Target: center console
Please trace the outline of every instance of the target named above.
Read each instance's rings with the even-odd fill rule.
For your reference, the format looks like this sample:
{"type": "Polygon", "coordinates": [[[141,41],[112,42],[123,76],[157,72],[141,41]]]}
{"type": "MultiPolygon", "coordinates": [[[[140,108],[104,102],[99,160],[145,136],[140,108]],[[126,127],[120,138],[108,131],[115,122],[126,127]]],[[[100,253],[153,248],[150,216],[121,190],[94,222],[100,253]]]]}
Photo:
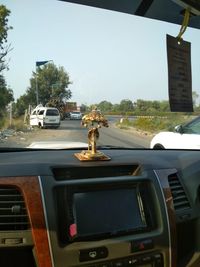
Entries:
{"type": "Polygon", "coordinates": [[[69,170],[66,172],[68,176],[63,169],[62,178],[57,176],[58,172],[54,171],[54,175],[40,178],[43,195],[43,199],[46,212],[46,221],[48,229],[52,260],[55,267],[81,266],[110,267],[136,266],[149,267],[159,267],[170,266],[170,251],[171,247],[170,240],[170,232],[168,218],[165,201],[161,187],[158,180],[153,171],[144,174],[135,172],[115,174],[113,178],[110,171],[109,177],[104,177],[96,172],[97,177],[89,177],[85,174],[81,176],[85,168],[79,168],[77,176],[69,175],[69,170]]]}

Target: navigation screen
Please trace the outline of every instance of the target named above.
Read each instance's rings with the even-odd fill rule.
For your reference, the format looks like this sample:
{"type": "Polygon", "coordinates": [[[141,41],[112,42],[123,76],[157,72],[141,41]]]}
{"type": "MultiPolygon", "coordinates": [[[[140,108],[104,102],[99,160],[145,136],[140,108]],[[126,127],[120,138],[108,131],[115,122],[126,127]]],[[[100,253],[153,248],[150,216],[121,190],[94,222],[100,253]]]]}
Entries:
{"type": "Polygon", "coordinates": [[[99,235],[103,234],[106,235],[113,235],[121,233],[133,231],[142,228],[146,227],[145,221],[142,218],[140,210],[137,196],[135,187],[131,189],[118,189],[103,191],[98,191],[75,193],[73,196],[73,213],[76,226],[77,233],[77,237],[85,237],[99,235]]]}

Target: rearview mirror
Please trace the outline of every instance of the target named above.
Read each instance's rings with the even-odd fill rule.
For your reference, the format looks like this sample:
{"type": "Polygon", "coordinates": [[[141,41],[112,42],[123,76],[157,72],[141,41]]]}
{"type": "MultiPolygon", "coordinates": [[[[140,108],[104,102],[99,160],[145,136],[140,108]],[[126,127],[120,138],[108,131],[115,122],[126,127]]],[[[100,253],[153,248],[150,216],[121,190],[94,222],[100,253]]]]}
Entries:
{"type": "Polygon", "coordinates": [[[183,126],[182,125],[178,125],[176,126],[175,126],[174,130],[176,131],[174,132],[181,133],[181,135],[184,131],[183,130],[183,126]]]}

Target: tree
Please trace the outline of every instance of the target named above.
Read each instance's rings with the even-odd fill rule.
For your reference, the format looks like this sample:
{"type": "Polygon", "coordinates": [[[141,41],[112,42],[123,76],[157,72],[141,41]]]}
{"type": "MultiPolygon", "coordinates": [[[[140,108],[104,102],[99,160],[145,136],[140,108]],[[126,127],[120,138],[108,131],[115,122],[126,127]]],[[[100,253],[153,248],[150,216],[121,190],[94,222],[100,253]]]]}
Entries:
{"type": "Polygon", "coordinates": [[[170,112],[169,100],[168,102],[168,100],[164,100],[160,102],[160,111],[165,112],[170,112]]]}
{"type": "Polygon", "coordinates": [[[8,26],[8,18],[10,14],[10,12],[4,5],[0,5],[0,117],[1,119],[4,115],[6,106],[7,106],[9,102],[14,100],[13,97],[13,91],[9,88],[8,88],[4,77],[2,73],[2,71],[8,67],[6,63],[6,59],[5,58],[8,53],[10,49],[9,45],[6,46],[5,43],[7,42],[7,38],[8,34],[7,35],[8,30],[12,28],[8,26]]]}
{"type": "Polygon", "coordinates": [[[81,112],[84,113],[88,110],[88,108],[86,104],[81,104],[80,109],[81,112]]]}
{"type": "Polygon", "coordinates": [[[103,101],[102,101],[96,106],[98,106],[98,110],[99,109],[103,112],[108,112],[112,110],[112,105],[113,107],[112,103],[105,100],[103,101]]]}
{"type": "Polygon", "coordinates": [[[64,70],[64,67],[56,67],[56,65],[52,63],[47,63],[49,64],[46,64],[42,67],[38,67],[37,72],[33,72],[33,76],[30,80],[30,86],[27,90],[27,95],[29,96],[30,100],[33,105],[36,104],[36,81],[37,83],[39,99],[39,103],[41,103],[44,105],[53,97],[62,95],[62,98],[65,100],[70,99],[72,95],[71,90],[67,89],[69,85],[70,84],[71,84],[68,73],[64,70]]]}
{"type": "Polygon", "coordinates": [[[151,107],[149,102],[151,101],[147,101],[140,99],[138,99],[135,104],[136,110],[136,111],[143,112],[147,112],[147,110],[151,107]]]}
{"type": "Polygon", "coordinates": [[[8,30],[12,29],[12,27],[10,26],[8,26],[8,18],[10,14],[10,10],[7,9],[4,5],[0,5],[0,74],[4,69],[8,68],[8,64],[6,62],[6,57],[10,50],[11,50],[11,46],[9,45],[5,45],[6,42],[7,44],[7,38],[8,30]]]}
{"type": "Polygon", "coordinates": [[[133,103],[131,100],[127,99],[123,99],[122,101],[121,99],[120,106],[120,111],[124,112],[133,111],[134,108],[133,103]]]}
{"type": "Polygon", "coordinates": [[[25,111],[28,107],[29,99],[27,95],[25,94],[21,96],[17,99],[17,100],[15,104],[13,109],[14,111],[14,113],[17,117],[22,115],[26,112],[25,111]]]}
{"type": "Polygon", "coordinates": [[[113,104],[112,111],[115,112],[120,112],[120,104],[113,104]]]}
{"type": "Polygon", "coordinates": [[[8,88],[4,77],[2,73],[2,71],[6,69],[8,66],[6,63],[6,56],[10,50],[10,45],[4,45],[7,41],[7,31],[13,27],[8,26],[8,19],[10,12],[4,5],[0,5],[0,119],[4,118],[5,112],[6,106],[7,106],[9,102],[14,100],[13,97],[13,91],[9,88],[8,88]]]}
{"type": "Polygon", "coordinates": [[[13,92],[9,87],[8,89],[4,78],[1,74],[0,76],[0,119],[2,119],[3,118],[5,113],[5,109],[9,102],[13,101],[14,100],[13,96],[13,92]]]}
{"type": "Polygon", "coordinates": [[[39,100],[39,103],[46,105],[50,99],[59,97],[64,103],[69,99],[70,99],[72,95],[71,90],[67,89],[71,82],[68,74],[63,67],[58,67],[52,63],[48,63],[42,67],[38,67],[37,72],[33,72],[30,81],[30,85],[27,89],[24,95],[23,95],[17,100],[16,107],[16,115],[22,115],[28,107],[30,105],[34,107],[37,105],[36,94],[36,82],[37,84],[39,100]]]}
{"type": "Polygon", "coordinates": [[[169,112],[170,110],[169,105],[169,101],[163,100],[165,101],[158,101],[156,100],[152,101],[139,99],[134,103],[135,107],[135,111],[138,112],[145,113],[149,113],[164,112],[169,112]]]}

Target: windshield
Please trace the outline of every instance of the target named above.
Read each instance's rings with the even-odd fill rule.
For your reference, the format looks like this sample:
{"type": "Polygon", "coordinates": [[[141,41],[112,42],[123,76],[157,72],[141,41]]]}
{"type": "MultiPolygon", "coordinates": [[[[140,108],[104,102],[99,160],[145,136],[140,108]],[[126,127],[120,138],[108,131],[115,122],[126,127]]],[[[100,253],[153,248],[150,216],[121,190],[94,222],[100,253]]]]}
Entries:
{"type": "Polygon", "coordinates": [[[188,27],[182,38],[191,43],[192,93],[192,97],[194,112],[171,112],[170,108],[168,90],[168,73],[166,39],[166,35],[177,36],[180,30],[180,25],[149,19],[127,14],[54,0],[15,1],[9,0],[2,0],[0,6],[1,21],[0,30],[0,47],[1,51],[0,64],[0,147],[28,147],[34,142],[48,142],[51,148],[51,142],[71,142],[73,147],[74,142],[88,143],[92,127],[97,129],[95,137],[98,146],[113,146],[129,148],[175,149],[200,149],[200,129],[198,117],[200,113],[200,103],[199,99],[200,89],[199,63],[200,53],[199,47],[200,41],[200,30],[188,27]],[[46,109],[46,115],[54,118],[43,119],[44,110],[40,107],[49,107],[53,109],[46,109]]]}

